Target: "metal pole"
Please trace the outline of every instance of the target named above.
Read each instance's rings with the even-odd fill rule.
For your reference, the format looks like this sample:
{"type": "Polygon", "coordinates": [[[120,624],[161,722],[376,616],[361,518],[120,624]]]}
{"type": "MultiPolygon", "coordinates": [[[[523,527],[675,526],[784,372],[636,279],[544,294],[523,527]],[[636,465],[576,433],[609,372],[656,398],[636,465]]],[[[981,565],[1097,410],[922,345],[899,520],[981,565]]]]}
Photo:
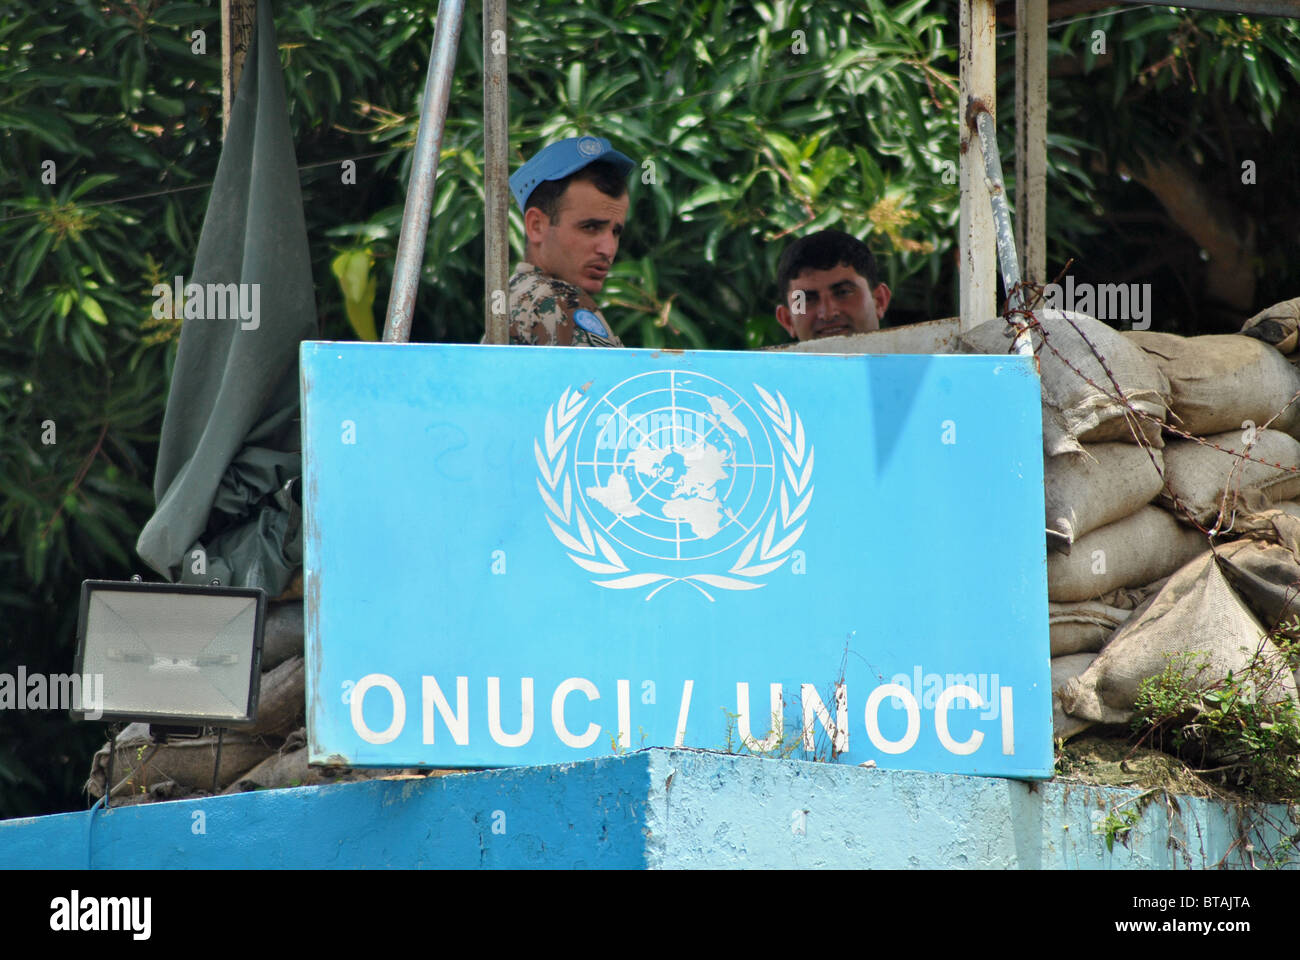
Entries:
{"type": "Polygon", "coordinates": [[[484,276],[486,343],[505,344],[508,339],[508,139],[508,66],[506,50],[506,0],[483,0],[485,235],[485,253],[484,276]]]}
{"type": "Polygon", "coordinates": [[[421,116],[405,206],[383,338],[384,342],[408,342],[424,253],[455,59],[464,11],[464,0],[441,0],[421,107],[421,116]]]}
{"type": "Polygon", "coordinates": [[[1016,99],[1016,237],[1023,279],[1037,283],[1046,283],[1046,204],[1047,32],[1047,4],[1041,0],[1016,0],[1016,58],[1015,77],[1016,99]]]}
{"type": "Polygon", "coordinates": [[[959,170],[960,203],[959,216],[960,244],[960,328],[963,332],[996,316],[996,264],[993,249],[994,234],[985,182],[972,151],[978,138],[971,116],[978,104],[996,111],[996,79],[995,58],[996,26],[994,0],[959,0],[960,57],[959,80],[961,123],[959,170]]]}
{"type": "MultiPolygon", "coordinates": [[[[983,156],[986,184],[990,197],[996,233],[996,247],[1004,288],[1007,294],[1009,311],[1015,311],[1023,305],[1023,297],[1019,289],[1019,273],[1014,234],[1000,164],[993,118],[987,110],[980,109],[974,117],[983,156]]],[[[1016,334],[1013,346],[1019,355],[1032,355],[1032,343],[1022,317],[1012,313],[1016,334]]]]}

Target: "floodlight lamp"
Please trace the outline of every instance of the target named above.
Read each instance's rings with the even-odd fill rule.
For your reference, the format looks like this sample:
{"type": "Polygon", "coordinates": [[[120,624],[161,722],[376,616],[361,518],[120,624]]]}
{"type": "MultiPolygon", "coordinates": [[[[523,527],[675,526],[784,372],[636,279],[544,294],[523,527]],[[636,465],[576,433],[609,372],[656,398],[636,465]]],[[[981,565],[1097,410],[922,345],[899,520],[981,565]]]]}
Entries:
{"type": "Polygon", "coordinates": [[[82,689],[91,691],[71,712],[77,719],[141,721],[159,725],[230,728],[250,727],[256,720],[266,600],[266,593],[259,588],[232,588],[199,585],[87,580],[81,586],[75,673],[83,679],[82,689]]]}

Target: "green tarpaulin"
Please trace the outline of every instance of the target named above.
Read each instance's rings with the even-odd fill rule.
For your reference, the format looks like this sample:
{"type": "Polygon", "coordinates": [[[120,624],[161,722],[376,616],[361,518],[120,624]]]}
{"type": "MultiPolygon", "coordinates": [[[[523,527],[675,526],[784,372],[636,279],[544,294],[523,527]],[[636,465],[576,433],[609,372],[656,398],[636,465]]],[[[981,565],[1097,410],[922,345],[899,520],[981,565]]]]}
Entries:
{"type": "Polygon", "coordinates": [[[192,274],[182,282],[202,284],[203,297],[186,294],[184,321],[165,414],[154,486],[157,509],[139,536],[137,552],[151,567],[173,581],[206,583],[215,576],[229,586],[260,586],[273,596],[282,592],[301,561],[300,509],[295,489],[301,476],[297,360],[298,342],[318,336],[314,291],[299,181],[270,3],[258,4],[258,23],[241,78],[202,229],[192,274]],[[211,285],[238,283],[238,311],[230,311],[230,289],[211,285]]]}

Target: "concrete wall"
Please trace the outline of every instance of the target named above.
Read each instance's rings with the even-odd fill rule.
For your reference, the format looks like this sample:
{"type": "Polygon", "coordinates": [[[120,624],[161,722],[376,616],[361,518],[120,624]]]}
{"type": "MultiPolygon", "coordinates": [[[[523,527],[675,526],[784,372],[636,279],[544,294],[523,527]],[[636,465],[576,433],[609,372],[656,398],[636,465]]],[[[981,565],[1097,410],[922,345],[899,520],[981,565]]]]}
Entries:
{"type": "MultiPolygon", "coordinates": [[[[591,867],[1087,868],[1138,869],[1244,865],[1243,811],[1187,797],[1138,803],[1138,791],[1064,784],[902,772],[654,748],[633,754],[566,765],[500,770],[425,779],[376,781],[253,793],[0,822],[0,866],[57,868],[190,867],[591,867]],[[1143,813],[1125,839],[1108,851],[1100,825],[1119,804],[1143,813]]],[[[1252,834],[1255,861],[1263,867],[1281,835],[1268,825],[1252,834]]],[[[1269,808],[1271,819],[1286,824],[1285,808],[1269,808]]]]}

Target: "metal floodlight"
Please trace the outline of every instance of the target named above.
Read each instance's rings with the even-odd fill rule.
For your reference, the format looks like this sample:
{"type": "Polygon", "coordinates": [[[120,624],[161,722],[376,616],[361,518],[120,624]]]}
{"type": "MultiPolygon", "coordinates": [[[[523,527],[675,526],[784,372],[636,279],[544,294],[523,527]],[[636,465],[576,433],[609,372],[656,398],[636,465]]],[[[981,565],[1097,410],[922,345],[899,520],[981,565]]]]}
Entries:
{"type": "Polygon", "coordinates": [[[157,725],[228,728],[250,727],[256,720],[266,600],[263,589],[195,585],[87,580],[82,583],[75,668],[77,676],[94,679],[102,695],[102,704],[79,703],[72,713],[79,719],[142,721],[157,725]]]}

